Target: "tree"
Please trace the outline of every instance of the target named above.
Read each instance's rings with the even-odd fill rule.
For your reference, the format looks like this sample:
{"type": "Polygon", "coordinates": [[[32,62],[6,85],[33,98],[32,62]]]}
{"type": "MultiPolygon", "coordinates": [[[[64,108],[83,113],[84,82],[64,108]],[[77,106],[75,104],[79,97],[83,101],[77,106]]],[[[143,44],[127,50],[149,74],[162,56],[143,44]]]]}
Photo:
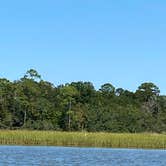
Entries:
{"type": "Polygon", "coordinates": [[[90,103],[95,95],[95,91],[96,92],[94,87],[92,83],[90,82],[84,82],[80,81],[78,82],[72,82],[71,85],[72,86],[76,89],[77,89],[78,92],[76,98],[77,102],[85,104],[86,103],[90,103]]]}
{"type": "Polygon", "coordinates": [[[24,77],[24,78],[34,80],[35,81],[36,80],[40,80],[41,79],[41,75],[39,75],[37,71],[33,69],[31,69],[27,71],[24,77]]]}
{"type": "Polygon", "coordinates": [[[74,104],[75,100],[74,96],[75,97],[78,93],[77,89],[72,86],[68,84],[64,85],[66,86],[62,86],[58,87],[60,88],[60,95],[61,95],[63,99],[63,103],[66,107],[67,105],[67,111],[65,111],[65,115],[69,116],[68,117],[68,127],[66,127],[69,131],[71,128],[71,117],[73,116],[72,105],[73,104],[74,104]]]}
{"type": "Polygon", "coordinates": [[[91,131],[124,132],[166,132],[166,96],[161,96],[159,88],[154,83],[145,83],[141,84],[135,93],[131,91],[120,88],[116,89],[112,84],[108,83],[101,86],[100,90],[96,90],[91,82],[81,82],[83,81],[69,83],[64,85],[56,86],[48,81],[41,80],[41,77],[35,69],[29,69],[25,76],[19,80],[12,82],[6,79],[0,79],[0,128],[7,129],[16,129],[20,128],[37,130],[41,130],[84,131],[82,130],[93,132],[91,131]]]}
{"type": "Polygon", "coordinates": [[[146,102],[150,99],[154,97],[155,97],[159,96],[160,92],[159,88],[154,84],[152,83],[144,83],[142,84],[140,85],[142,86],[139,86],[137,91],[136,92],[137,97],[142,101],[146,102]]]}
{"type": "Polygon", "coordinates": [[[136,95],[138,99],[142,104],[142,110],[148,111],[154,114],[155,115],[157,114],[159,110],[158,101],[158,97],[160,93],[160,90],[159,89],[155,84],[151,83],[144,83],[142,84],[141,85],[136,92],[136,95]]]}
{"type": "Polygon", "coordinates": [[[120,96],[124,94],[125,90],[122,88],[118,88],[118,90],[117,88],[115,92],[116,96],[120,96]]]}
{"type": "Polygon", "coordinates": [[[103,85],[102,84],[100,91],[104,94],[114,94],[115,92],[115,88],[112,84],[108,83],[107,83],[103,85]]]}

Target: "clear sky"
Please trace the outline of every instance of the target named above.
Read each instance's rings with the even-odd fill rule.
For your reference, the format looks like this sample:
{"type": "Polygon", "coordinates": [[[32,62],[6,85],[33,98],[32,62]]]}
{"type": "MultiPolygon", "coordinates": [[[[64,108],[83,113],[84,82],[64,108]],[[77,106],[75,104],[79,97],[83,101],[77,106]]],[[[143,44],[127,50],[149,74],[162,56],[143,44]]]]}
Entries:
{"type": "Polygon", "coordinates": [[[162,93],[166,94],[166,0],[29,0],[25,1],[21,0],[6,0],[0,2],[0,77],[5,77],[11,80],[19,79],[24,74],[27,69],[34,68],[42,75],[45,80],[52,82],[56,85],[63,83],[80,80],[93,82],[96,88],[99,88],[101,84],[108,82],[112,83],[116,88],[121,87],[134,91],[143,82],[151,81],[160,87],[162,93]]]}

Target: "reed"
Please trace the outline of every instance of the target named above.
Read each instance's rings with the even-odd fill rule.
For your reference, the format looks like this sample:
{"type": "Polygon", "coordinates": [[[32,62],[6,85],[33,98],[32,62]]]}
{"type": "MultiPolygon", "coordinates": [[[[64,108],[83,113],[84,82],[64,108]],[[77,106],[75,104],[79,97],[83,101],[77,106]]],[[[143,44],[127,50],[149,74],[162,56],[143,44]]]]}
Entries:
{"type": "Polygon", "coordinates": [[[166,149],[166,135],[164,134],[153,134],[149,133],[133,134],[129,134],[125,133],[121,134],[109,133],[98,133],[76,132],[66,132],[44,131],[33,131],[19,130],[15,131],[5,130],[1,130],[0,133],[0,144],[3,145],[32,145],[53,146],[68,146],[89,147],[96,147],[117,148],[136,148],[157,149],[166,149]]]}

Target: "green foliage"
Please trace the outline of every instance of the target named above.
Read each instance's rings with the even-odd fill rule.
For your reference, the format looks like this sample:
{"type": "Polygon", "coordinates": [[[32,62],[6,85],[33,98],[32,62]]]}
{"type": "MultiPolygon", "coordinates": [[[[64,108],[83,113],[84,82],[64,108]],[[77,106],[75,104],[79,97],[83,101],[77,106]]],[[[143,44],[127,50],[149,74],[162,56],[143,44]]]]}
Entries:
{"type": "Polygon", "coordinates": [[[41,79],[41,77],[36,70],[32,69],[31,69],[27,71],[24,77],[26,79],[30,79],[34,80],[41,79]]]}
{"type": "Polygon", "coordinates": [[[0,128],[5,129],[23,129],[46,130],[77,131],[86,131],[93,132],[97,131],[118,132],[128,132],[132,133],[139,132],[166,132],[166,96],[160,96],[160,91],[158,87],[152,83],[144,83],[138,87],[138,91],[133,92],[119,88],[117,89],[110,83],[103,84],[99,90],[95,90],[93,84],[89,82],[73,82],[69,84],[61,85],[56,87],[52,83],[42,80],[41,77],[35,69],[29,69],[25,76],[19,80],[12,82],[6,79],[0,79],[0,128]]]}
{"type": "Polygon", "coordinates": [[[147,102],[148,100],[155,97],[159,95],[160,91],[158,87],[152,83],[143,83],[140,87],[139,85],[138,91],[137,89],[136,94],[140,100],[147,102]]]}

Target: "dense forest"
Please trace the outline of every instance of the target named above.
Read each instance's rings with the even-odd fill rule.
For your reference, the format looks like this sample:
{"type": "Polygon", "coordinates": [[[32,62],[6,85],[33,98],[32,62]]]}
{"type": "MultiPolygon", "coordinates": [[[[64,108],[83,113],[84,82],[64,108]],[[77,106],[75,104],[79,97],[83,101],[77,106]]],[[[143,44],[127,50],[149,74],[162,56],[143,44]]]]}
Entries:
{"type": "Polygon", "coordinates": [[[45,130],[72,131],[88,131],[93,132],[97,131],[116,132],[166,132],[166,96],[162,96],[158,87],[152,83],[144,83],[138,87],[135,93],[121,88],[116,89],[112,84],[108,83],[102,85],[100,89],[96,90],[91,82],[73,82],[68,84],[56,86],[49,82],[42,80],[41,77],[36,70],[31,69],[19,80],[12,82],[6,79],[0,79],[0,129],[22,129],[45,130]]]}

